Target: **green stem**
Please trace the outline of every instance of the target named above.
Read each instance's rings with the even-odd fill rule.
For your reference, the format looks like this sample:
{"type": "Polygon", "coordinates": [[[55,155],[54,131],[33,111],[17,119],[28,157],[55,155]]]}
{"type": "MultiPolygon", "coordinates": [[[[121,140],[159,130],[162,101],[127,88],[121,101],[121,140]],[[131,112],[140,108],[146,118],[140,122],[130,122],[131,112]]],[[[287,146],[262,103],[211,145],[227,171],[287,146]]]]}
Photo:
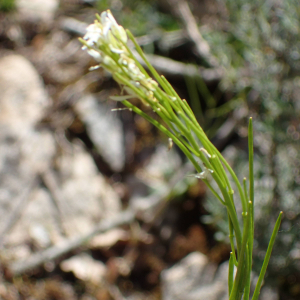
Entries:
{"type": "Polygon", "coordinates": [[[235,300],[240,298],[239,296],[241,293],[243,289],[242,280],[243,280],[243,276],[247,276],[245,273],[245,271],[248,262],[248,258],[247,245],[250,227],[251,223],[249,214],[245,214],[244,217],[244,226],[243,231],[242,246],[239,253],[238,262],[237,273],[235,279],[233,288],[229,300],[235,300]],[[245,262],[246,259],[246,264],[245,262]]]}
{"type": "Polygon", "coordinates": [[[234,240],[234,234],[232,222],[228,212],[227,211],[228,216],[229,230],[229,235],[230,243],[232,251],[230,255],[231,258],[232,256],[233,261],[235,266],[237,267],[237,263],[235,251],[234,240]]]}
{"type": "MultiPolygon", "coordinates": [[[[254,185],[253,152],[253,131],[252,118],[249,119],[248,134],[248,140],[249,162],[249,181],[250,189],[249,187],[250,196],[249,198],[250,202],[249,209],[250,219],[251,225],[250,223],[250,228],[248,242],[248,256],[250,272],[251,272],[252,266],[253,247],[254,237],[254,213],[253,209],[254,199],[254,185]]],[[[244,300],[248,300],[250,296],[251,280],[251,274],[249,274],[245,286],[244,300]]],[[[248,196],[246,183],[246,179],[244,179],[244,193],[246,198],[248,199],[248,196]]]]}
{"type": "Polygon", "coordinates": [[[247,204],[245,196],[243,192],[242,186],[241,185],[236,175],[228,163],[218,150],[215,147],[215,150],[222,163],[224,164],[226,168],[229,172],[234,181],[236,186],[237,186],[241,200],[242,207],[244,214],[247,210],[247,204]]]}
{"type": "Polygon", "coordinates": [[[126,106],[131,109],[136,113],[143,117],[144,118],[160,130],[174,141],[192,163],[197,171],[199,174],[202,170],[194,158],[188,150],[174,134],[172,133],[160,123],[152,118],[142,111],[132,104],[126,100],[122,101],[122,103],[126,106]]]}
{"type": "Polygon", "coordinates": [[[262,267],[257,283],[255,289],[252,299],[252,300],[256,300],[258,299],[261,288],[266,271],[270,258],[273,247],[275,242],[276,236],[278,232],[280,226],[283,213],[284,212],[280,212],[280,213],[275,224],[275,225],[269,244],[267,250],[262,267]]]}
{"type": "Polygon", "coordinates": [[[147,66],[147,67],[153,75],[157,81],[165,90],[166,86],[164,82],[161,78],[160,76],[155,69],[148,60],[143,52],[143,51],[136,41],[134,37],[131,32],[127,29],[126,32],[131,40],[133,42],[136,49],[138,53],[144,61],[147,66]]]}
{"type": "MultiPolygon", "coordinates": [[[[252,241],[254,238],[254,209],[253,211],[254,203],[254,168],[253,164],[254,158],[253,139],[253,129],[252,118],[249,118],[248,137],[249,158],[249,191],[250,201],[252,202],[251,217],[251,227],[252,227],[251,231],[252,237],[252,241]]],[[[252,247],[251,250],[252,252],[252,247]]]]}
{"type": "Polygon", "coordinates": [[[234,252],[231,252],[230,255],[229,263],[228,274],[228,290],[229,296],[230,296],[233,286],[234,271],[235,261],[234,252]]]}

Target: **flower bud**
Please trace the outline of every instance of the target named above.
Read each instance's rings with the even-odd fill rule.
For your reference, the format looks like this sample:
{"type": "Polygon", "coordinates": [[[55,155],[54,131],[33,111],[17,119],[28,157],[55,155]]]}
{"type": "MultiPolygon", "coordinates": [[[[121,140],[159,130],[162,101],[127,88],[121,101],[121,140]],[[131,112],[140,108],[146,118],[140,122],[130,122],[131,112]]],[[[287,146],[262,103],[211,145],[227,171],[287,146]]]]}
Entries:
{"type": "Polygon", "coordinates": [[[103,64],[106,69],[112,72],[114,72],[118,71],[118,66],[114,60],[110,57],[107,54],[103,59],[103,64]]]}
{"type": "Polygon", "coordinates": [[[122,26],[118,25],[116,26],[112,26],[111,30],[115,37],[124,43],[127,43],[128,38],[127,37],[126,31],[125,30],[122,26]]]}
{"type": "Polygon", "coordinates": [[[100,52],[96,50],[92,49],[88,49],[87,51],[89,55],[93,57],[97,62],[101,63],[102,61],[102,57],[100,52]]]}

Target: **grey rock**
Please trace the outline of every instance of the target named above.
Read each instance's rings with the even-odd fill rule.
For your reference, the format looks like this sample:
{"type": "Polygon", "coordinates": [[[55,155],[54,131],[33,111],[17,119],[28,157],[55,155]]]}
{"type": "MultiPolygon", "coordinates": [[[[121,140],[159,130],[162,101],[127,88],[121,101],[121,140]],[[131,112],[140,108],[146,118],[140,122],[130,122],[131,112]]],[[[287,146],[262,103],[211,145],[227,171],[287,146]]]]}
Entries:
{"type": "Polygon", "coordinates": [[[16,5],[22,19],[28,20],[31,21],[42,21],[46,23],[53,21],[55,13],[58,8],[59,4],[59,0],[17,0],[16,5]]]}
{"type": "Polygon", "coordinates": [[[13,131],[13,133],[19,136],[24,132],[33,127],[41,118],[46,107],[50,103],[44,90],[42,82],[38,74],[35,69],[29,61],[20,55],[10,55],[2,58],[0,61],[0,118],[1,125],[9,126],[9,131],[13,131]]]}
{"type": "Polygon", "coordinates": [[[223,263],[218,269],[214,264],[210,263],[205,255],[198,252],[193,252],[187,256],[174,266],[162,272],[161,276],[162,282],[162,300],[224,300],[228,299],[228,285],[227,281],[228,269],[228,262],[223,263]]]}
{"type": "Polygon", "coordinates": [[[122,129],[122,124],[115,113],[111,111],[110,107],[104,104],[99,102],[96,98],[91,95],[87,95],[79,100],[75,105],[75,109],[81,119],[86,124],[88,133],[91,139],[95,145],[98,151],[103,158],[115,172],[122,170],[125,162],[124,136],[122,129]]]}
{"type": "MultiPolygon", "coordinates": [[[[0,137],[0,220],[1,235],[10,230],[14,223],[12,218],[19,219],[18,214],[24,213],[24,209],[26,201],[32,200],[32,203],[42,203],[47,197],[47,192],[37,187],[34,183],[38,175],[44,172],[49,166],[55,151],[55,144],[51,133],[44,131],[38,131],[35,127],[38,122],[42,117],[46,108],[50,103],[39,76],[35,69],[28,60],[21,56],[17,55],[11,55],[1,58],[0,63],[0,137]]],[[[27,226],[21,226],[21,231],[17,234],[20,238],[19,242],[26,240],[29,230],[27,226]]],[[[11,233],[6,238],[11,241],[15,240],[15,236],[11,233]]],[[[35,214],[41,216],[41,211],[36,204],[35,214]]],[[[43,203],[41,207],[46,208],[43,203]]]]}
{"type": "Polygon", "coordinates": [[[108,218],[121,211],[121,202],[117,194],[98,171],[91,156],[87,152],[80,143],[73,145],[72,152],[58,157],[58,178],[59,182],[58,187],[62,196],[57,199],[65,229],[68,236],[74,236],[85,233],[92,228],[103,218],[108,218]]]}
{"type": "Polygon", "coordinates": [[[167,144],[159,144],[151,158],[144,168],[139,169],[136,173],[134,177],[130,178],[128,183],[133,192],[130,201],[130,205],[135,210],[148,212],[152,208],[170,193],[170,177],[180,169],[181,165],[181,161],[178,153],[173,149],[169,152],[167,144]],[[153,192],[149,196],[149,186],[153,192]]]}
{"type": "MultiPolygon", "coordinates": [[[[30,200],[24,208],[20,217],[18,221],[9,234],[5,239],[6,245],[10,249],[15,250],[15,245],[24,245],[27,241],[32,241],[38,246],[44,248],[48,246],[52,243],[52,239],[57,231],[57,225],[55,217],[56,213],[56,210],[52,203],[48,190],[36,187],[31,193],[30,196],[30,200]]],[[[15,259],[19,258],[23,258],[23,256],[19,257],[16,253],[15,259]]]]}
{"type": "Polygon", "coordinates": [[[279,294],[277,290],[271,287],[267,286],[266,287],[262,287],[259,300],[279,300],[279,294]]]}

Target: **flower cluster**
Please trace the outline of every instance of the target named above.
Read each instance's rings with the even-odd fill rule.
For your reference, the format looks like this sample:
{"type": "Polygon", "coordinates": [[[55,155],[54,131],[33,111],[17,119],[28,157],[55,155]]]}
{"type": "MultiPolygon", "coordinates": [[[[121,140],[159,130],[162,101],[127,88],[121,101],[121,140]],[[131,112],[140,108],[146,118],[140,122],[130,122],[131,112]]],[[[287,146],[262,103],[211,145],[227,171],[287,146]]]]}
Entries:
{"type": "Polygon", "coordinates": [[[94,24],[89,25],[87,28],[87,32],[84,37],[85,43],[83,50],[88,49],[88,53],[92,56],[99,62],[103,62],[103,61],[107,55],[105,55],[105,49],[102,47],[105,46],[109,48],[111,52],[119,53],[123,53],[125,49],[119,41],[122,41],[123,43],[127,43],[127,34],[122,26],[118,25],[116,21],[109,10],[102,12],[101,16],[97,15],[98,20],[95,20],[94,24]]]}
{"type": "MultiPolygon", "coordinates": [[[[131,85],[135,87],[151,101],[152,96],[151,92],[155,91],[158,84],[153,79],[149,77],[145,71],[140,69],[127,44],[128,39],[127,34],[124,28],[118,24],[109,10],[101,12],[101,16],[97,15],[97,20],[92,24],[87,27],[87,32],[81,41],[83,45],[82,49],[86,50],[99,64],[91,69],[96,69],[101,66],[111,73],[116,81],[124,85],[124,80],[128,80],[131,85]]],[[[133,89],[127,86],[126,89],[128,93],[139,98],[141,98],[133,89]]]]}

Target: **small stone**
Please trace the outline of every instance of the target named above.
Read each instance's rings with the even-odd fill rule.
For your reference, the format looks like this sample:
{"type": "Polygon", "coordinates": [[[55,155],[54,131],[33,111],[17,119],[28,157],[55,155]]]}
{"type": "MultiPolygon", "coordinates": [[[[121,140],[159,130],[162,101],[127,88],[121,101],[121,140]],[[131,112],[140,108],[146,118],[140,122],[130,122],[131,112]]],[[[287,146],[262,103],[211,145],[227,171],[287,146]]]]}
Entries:
{"type": "Polygon", "coordinates": [[[124,136],[121,122],[115,113],[111,112],[110,107],[98,101],[91,95],[87,95],[79,100],[75,105],[75,109],[82,121],[86,124],[88,133],[99,153],[103,158],[115,172],[121,171],[124,166],[125,162],[124,136]]]}
{"type": "Polygon", "coordinates": [[[59,0],[17,0],[16,5],[22,19],[26,19],[25,20],[34,22],[38,21],[42,21],[46,23],[53,21],[55,13],[58,8],[59,4],[59,0]]]}
{"type": "Polygon", "coordinates": [[[102,283],[105,277],[106,273],[106,266],[102,262],[94,260],[90,255],[84,253],[74,256],[64,261],[60,264],[61,268],[64,272],[73,272],[75,276],[79,279],[95,284],[96,286],[102,283]]]}
{"type": "Polygon", "coordinates": [[[169,269],[165,270],[161,273],[162,285],[162,300],[169,300],[224,300],[228,299],[227,279],[228,269],[228,262],[224,263],[216,270],[216,266],[208,261],[207,257],[199,252],[193,252],[169,269]]]}

